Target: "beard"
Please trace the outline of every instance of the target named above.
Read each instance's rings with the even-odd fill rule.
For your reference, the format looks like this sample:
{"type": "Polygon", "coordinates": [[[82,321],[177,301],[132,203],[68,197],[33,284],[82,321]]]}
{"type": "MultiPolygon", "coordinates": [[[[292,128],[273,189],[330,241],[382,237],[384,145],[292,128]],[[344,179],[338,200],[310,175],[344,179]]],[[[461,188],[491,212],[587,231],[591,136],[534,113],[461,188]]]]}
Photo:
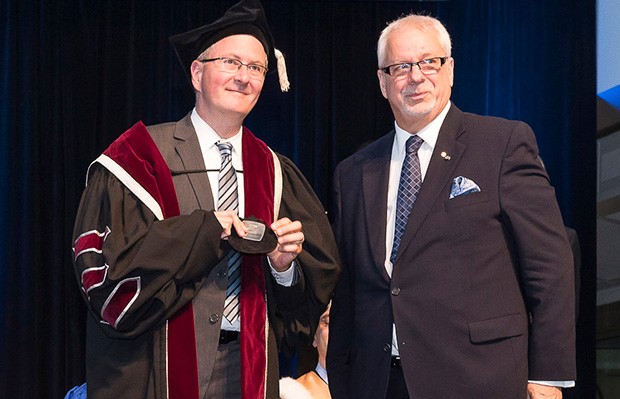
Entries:
{"type": "Polygon", "coordinates": [[[403,101],[402,102],[402,109],[403,113],[411,117],[417,118],[425,116],[432,112],[437,102],[437,100],[434,96],[430,101],[426,101],[421,103],[415,103],[411,104],[406,101],[408,95],[412,93],[404,92],[402,94],[403,101]]]}

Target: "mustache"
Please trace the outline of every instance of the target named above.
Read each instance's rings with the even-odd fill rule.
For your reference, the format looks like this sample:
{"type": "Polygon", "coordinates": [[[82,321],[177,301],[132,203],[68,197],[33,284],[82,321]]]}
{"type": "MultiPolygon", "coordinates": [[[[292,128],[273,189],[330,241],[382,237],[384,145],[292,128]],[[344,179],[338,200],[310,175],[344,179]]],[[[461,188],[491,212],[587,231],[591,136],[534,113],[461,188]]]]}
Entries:
{"type": "Polygon", "coordinates": [[[420,90],[416,87],[417,88],[407,88],[402,91],[402,95],[406,96],[413,95],[422,94],[428,91],[426,90],[420,90]]]}
{"type": "Polygon", "coordinates": [[[422,94],[430,91],[432,89],[431,88],[421,82],[417,83],[409,82],[409,84],[405,85],[405,86],[402,91],[401,94],[406,96],[409,95],[413,95],[422,94]]]}

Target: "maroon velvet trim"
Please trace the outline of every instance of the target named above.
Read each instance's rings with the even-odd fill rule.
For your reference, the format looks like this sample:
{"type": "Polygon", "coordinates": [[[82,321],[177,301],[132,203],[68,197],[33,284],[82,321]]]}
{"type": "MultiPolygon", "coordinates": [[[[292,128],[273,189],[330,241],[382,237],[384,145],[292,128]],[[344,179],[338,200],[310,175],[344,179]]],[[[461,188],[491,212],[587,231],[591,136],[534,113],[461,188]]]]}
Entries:
{"type": "Polygon", "coordinates": [[[118,322],[122,314],[136,297],[139,291],[139,279],[132,278],[134,279],[128,279],[121,282],[117,285],[113,294],[108,299],[107,305],[103,309],[101,318],[116,328],[118,322]]]}
{"type": "MultiPolygon", "coordinates": [[[[266,306],[265,297],[266,289],[262,255],[244,255],[242,264],[241,289],[240,299],[241,331],[240,337],[241,345],[241,364],[242,398],[263,398],[265,393],[265,379],[267,363],[266,354],[266,306]]],[[[245,211],[245,216],[254,216],[265,221],[268,227],[273,222],[274,214],[274,173],[273,155],[265,143],[255,137],[248,129],[244,127],[242,142],[243,150],[242,156],[244,175],[244,191],[252,196],[246,196],[245,211]]]]}
{"type": "Polygon", "coordinates": [[[109,268],[108,264],[103,266],[90,268],[85,270],[82,275],[81,282],[83,290],[87,295],[92,287],[101,285],[105,280],[109,268]]]}
{"type": "MultiPolygon", "coordinates": [[[[161,207],[164,218],[178,216],[180,212],[171,174],[166,163],[143,123],[138,122],[117,139],[104,153],[118,164],[132,176],[157,202],[161,207]]],[[[199,399],[199,386],[193,312],[191,301],[169,320],[168,327],[168,359],[167,374],[169,394],[169,399],[199,399]]]]}
{"type": "Polygon", "coordinates": [[[88,233],[84,233],[75,240],[73,250],[74,260],[76,260],[82,253],[92,251],[96,252],[100,252],[103,247],[103,243],[110,231],[107,226],[103,233],[96,230],[88,233]]]}
{"type": "Polygon", "coordinates": [[[180,215],[179,208],[170,171],[148,131],[142,122],[138,122],[124,133],[105,150],[104,154],[111,158],[132,176],[157,202],[161,206],[164,218],[180,215]]]}
{"type": "Polygon", "coordinates": [[[199,399],[200,395],[199,390],[199,386],[194,319],[192,302],[190,301],[171,318],[168,324],[168,370],[169,399],[199,399]]]}

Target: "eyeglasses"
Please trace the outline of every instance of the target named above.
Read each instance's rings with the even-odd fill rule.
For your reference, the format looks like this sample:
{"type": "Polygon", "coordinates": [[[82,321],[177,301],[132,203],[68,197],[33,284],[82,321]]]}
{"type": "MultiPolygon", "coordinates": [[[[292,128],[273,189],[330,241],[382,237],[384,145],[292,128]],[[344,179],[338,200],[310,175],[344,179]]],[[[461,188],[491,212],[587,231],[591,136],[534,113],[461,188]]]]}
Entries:
{"type": "Polygon", "coordinates": [[[197,60],[203,63],[214,62],[218,69],[224,72],[231,73],[236,73],[240,70],[242,66],[246,67],[249,75],[251,78],[260,80],[264,79],[265,76],[268,70],[267,68],[261,65],[255,64],[247,64],[237,59],[225,57],[219,57],[217,58],[213,58],[201,60],[197,60]]]}
{"type": "Polygon", "coordinates": [[[379,68],[380,70],[396,79],[404,78],[410,74],[414,66],[417,66],[424,75],[430,75],[437,74],[446,61],[450,57],[434,57],[415,62],[411,62],[394,64],[383,68],[379,68]]]}

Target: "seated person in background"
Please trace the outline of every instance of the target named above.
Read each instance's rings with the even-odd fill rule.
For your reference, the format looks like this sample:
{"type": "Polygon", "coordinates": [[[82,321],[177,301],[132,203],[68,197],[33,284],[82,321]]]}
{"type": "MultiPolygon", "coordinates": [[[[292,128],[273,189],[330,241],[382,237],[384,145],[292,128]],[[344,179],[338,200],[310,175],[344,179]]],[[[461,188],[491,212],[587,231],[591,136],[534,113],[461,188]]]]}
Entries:
{"type": "Polygon", "coordinates": [[[328,384],[328,378],[326,368],[326,356],[328,341],[329,327],[330,303],[326,311],[321,315],[317,329],[314,336],[313,345],[318,350],[318,362],[315,369],[301,376],[295,380],[289,377],[284,378],[280,380],[280,395],[281,399],[331,399],[328,384]]]}

